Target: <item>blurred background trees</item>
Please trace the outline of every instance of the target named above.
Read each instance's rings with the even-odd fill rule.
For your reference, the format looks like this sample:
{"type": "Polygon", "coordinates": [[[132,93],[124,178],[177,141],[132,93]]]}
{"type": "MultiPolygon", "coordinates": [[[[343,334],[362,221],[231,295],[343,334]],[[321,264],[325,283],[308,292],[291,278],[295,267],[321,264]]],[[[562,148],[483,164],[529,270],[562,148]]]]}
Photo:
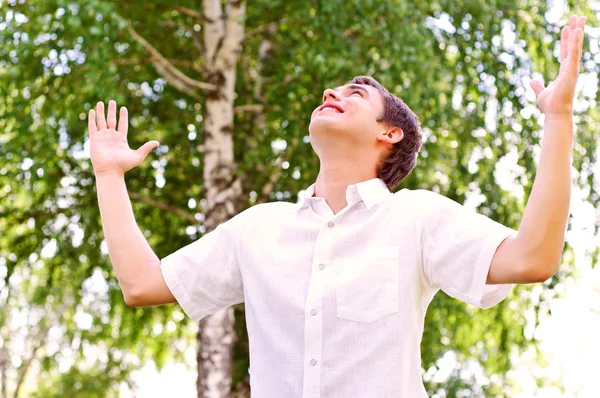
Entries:
{"type": "MultiPolygon", "coordinates": [[[[137,222],[160,258],[203,236],[211,205],[205,178],[205,128],[212,81],[216,83],[207,33],[206,1],[0,1],[0,386],[3,396],[117,396],[120,383],[131,383],[131,374],[149,359],[160,366],[168,359],[181,360],[185,347],[196,343],[197,328],[176,305],[153,308],[129,308],[124,304],[103,240],[86,132],[87,111],[98,101],[113,99],[130,109],[130,145],[135,148],[153,138],[162,143],[141,167],[126,174],[137,222]]],[[[541,0],[447,1],[302,1],[257,0],[247,4],[242,15],[243,39],[235,74],[232,130],[236,212],[264,201],[295,201],[299,192],[315,181],[319,166],[308,139],[309,114],[321,101],[323,89],[343,84],[356,75],[372,75],[415,110],[424,128],[424,145],[415,170],[398,188],[433,189],[510,227],[517,228],[533,182],[540,145],[542,120],[528,81],[538,72],[547,82],[558,74],[557,43],[567,12],[588,16],[590,27],[598,26],[599,4],[571,1],[561,6],[541,0]]],[[[565,254],[560,272],[541,289],[515,288],[507,300],[487,311],[477,310],[439,293],[428,310],[422,347],[424,379],[432,396],[512,396],[515,387],[505,378],[515,355],[535,346],[530,329],[556,293],[555,287],[570,271],[574,256],[565,254]],[[438,371],[448,364],[449,352],[454,364],[443,378],[438,371]]],[[[598,209],[600,186],[591,169],[596,161],[600,113],[596,107],[600,53],[597,30],[590,29],[583,55],[581,88],[575,114],[574,179],[589,203],[598,209]]],[[[231,387],[236,396],[248,396],[248,351],[242,303],[234,308],[231,387]]],[[[227,17],[226,1],[218,3],[227,17]]]]}

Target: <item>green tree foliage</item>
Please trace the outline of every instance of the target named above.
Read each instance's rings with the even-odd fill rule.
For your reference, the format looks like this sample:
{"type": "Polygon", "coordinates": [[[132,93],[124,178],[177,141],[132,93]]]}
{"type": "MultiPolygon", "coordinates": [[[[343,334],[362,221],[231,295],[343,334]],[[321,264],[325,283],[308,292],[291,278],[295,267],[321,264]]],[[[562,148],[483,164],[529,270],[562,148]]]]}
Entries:
{"type": "MultiPolygon", "coordinates": [[[[195,89],[180,90],[158,72],[149,53],[130,35],[129,24],[175,66],[198,82],[207,79],[203,70],[202,17],[196,2],[182,0],[173,2],[29,1],[0,1],[0,279],[1,325],[11,326],[0,334],[5,352],[18,337],[38,346],[33,363],[40,363],[39,396],[107,396],[144,360],[151,359],[161,365],[168,356],[180,353],[174,341],[190,338],[194,325],[184,319],[177,306],[132,309],[125,306],[106,252],[95,195],[95,183],[87,152],[86,113],[97,101],[113,99],[129,108],[131,123],[129,141],[133,149],[153,138],[162,143],[142,166],[126,174],[137,222],[160,258],[203,236],[202,171],[203,91],[195,89]],[[73,366],[60,372],[58,364],[71,359],[73,366]],[[28,320],[23,324],[15,321],[15,313],[28,320]]],[[[300,2],[258,0],[248,4],[243,52],[238,68],[235,131],[235,153],[243,189],[243,208],[263,201],[295,200],[298,192],[314,182],[319,165],[308,140],[309,115],[320,102],[324,88],[340,85],[357,75],[373,75],[418,113],[426,137],[417,167],[399,188],[432,189],[462,203],[473,193],[481,196],[479,212],[516,229],[534,178],[541,131],[539,112],[528,93],[528,78],[537,71],[548,81],[557,75],[556,45],[559,38],[559,24],[546,18],[549,6],[542,0],[523,1],[322,1],[300,2]],[[498,182],[498,163],[513,156],[518,165],[513,181],[523,188],[523,196],[514,195],[498,182]]],[[[482,312],[439,293],[428,311],[422,349],[427,390],[455,396],[466,388],[482,396],[510,396],[510,389],[503,385],[512,354],[533,343],[523,336],[524,310],[532,304],[530,290],[518,287],[502,304],[482,312]],[[491,381],[482,385],[457,366],[449,380],[439,384],[432,377],[445,353],[454,352],[459,364],[478,363],[491,381]]],[[[600,201],[590,168],[595,160],[596,134],[600,113],[594,108],[597,92],[583,93],[577,110],[574,162],[579,185],[588,189],[590,202],[600,201]]],[[[233,383],[239,390],[247,384],[248,354],[242,305],[236,307],[236,344],[233,383]]],[[[598,75],[599,48],[597,44],[584,48],[582,72],[598,75]]],[[[582,1],[569,9],[589,17],[591,26],[598,25],[594,13],[582,1]]],[[[5,374],[15,378],[24,365],[4,362],[5,374]]],[[[562,275],[562,270],[547,286],[548,292],[562,275]]]]}

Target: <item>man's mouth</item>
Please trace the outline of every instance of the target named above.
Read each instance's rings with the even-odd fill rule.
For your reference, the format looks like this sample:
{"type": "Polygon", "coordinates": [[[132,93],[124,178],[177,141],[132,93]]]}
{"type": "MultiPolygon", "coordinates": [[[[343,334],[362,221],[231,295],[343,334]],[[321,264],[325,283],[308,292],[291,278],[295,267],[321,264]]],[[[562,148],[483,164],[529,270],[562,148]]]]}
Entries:
{"type": "Polygon", "coordinates": [[[344,112],[342,108],[338,105],[334,103],[325,103],[319,107],[318,112],[325,112],[342,113],[344,112]]]}

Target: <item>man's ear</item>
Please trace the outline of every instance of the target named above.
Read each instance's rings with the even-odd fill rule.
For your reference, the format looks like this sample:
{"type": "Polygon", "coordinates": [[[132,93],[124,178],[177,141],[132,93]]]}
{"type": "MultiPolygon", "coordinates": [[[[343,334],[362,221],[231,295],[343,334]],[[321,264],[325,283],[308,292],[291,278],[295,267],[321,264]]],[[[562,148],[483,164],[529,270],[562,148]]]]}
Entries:
{"type": "Polygon", "coordinates": [[[388,129],[377,136],[377,139],[384,143],[392,145],[402,140],[404,134],[402,129],[398,127],[392,126],[388,128],[388,129]]]}

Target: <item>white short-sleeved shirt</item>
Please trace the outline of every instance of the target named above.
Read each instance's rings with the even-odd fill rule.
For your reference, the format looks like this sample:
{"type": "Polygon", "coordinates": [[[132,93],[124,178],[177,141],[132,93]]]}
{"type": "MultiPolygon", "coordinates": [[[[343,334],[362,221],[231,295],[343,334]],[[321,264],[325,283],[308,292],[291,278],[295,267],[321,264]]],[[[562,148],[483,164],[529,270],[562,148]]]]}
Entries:
{"type": "Polygon", "coordinates": [[[499,244],[515,231],[482,216],[445,197],[430,191],[404,189],[392,195],[380,178],[347,187],[347,207],[335,215],[323,198],[314,197],[314,184],[307,189],[303,198],[296,204],[280,202],[257,205],[241,213],[198,240],[163,259],[161,268],[167,284],[184,311],[195,321],[234,304],[244,302],[249,340],[251,393],[253,398],[427,397],[422,381],[420,346],[426,309],[437,291],[441,289],[451,296],[482,308],[490,307],[505,298],[511,285],[485,285],[491,260],[499,244]]]}

